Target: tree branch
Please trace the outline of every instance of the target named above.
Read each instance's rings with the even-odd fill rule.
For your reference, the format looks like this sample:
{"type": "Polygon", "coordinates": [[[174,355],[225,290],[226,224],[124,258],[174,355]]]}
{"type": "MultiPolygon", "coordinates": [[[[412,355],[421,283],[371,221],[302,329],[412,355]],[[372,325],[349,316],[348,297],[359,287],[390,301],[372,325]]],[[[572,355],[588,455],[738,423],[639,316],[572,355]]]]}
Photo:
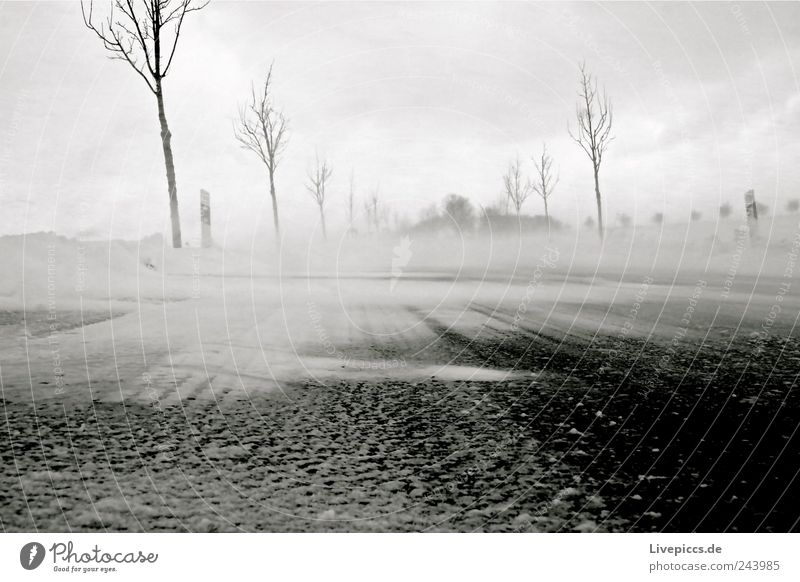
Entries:
{"type": "Polygon", "coordinates": [[[196,6],[192,4],[193,0],[142,0],[141,7],[133,0],[111,0],[108,18],[99,25],[94,22],[94,0],[81,0],[81,10],[84,23],[102,42],[105,49],[111,53],[111,58],[126,61],[143,79],[152,93],[156,94],[161,81],[169,71],[176,49],[184,17],[187,13],[199,10],[207,6],[208,1],[196,6]],[[162,72],[161,66],[161,44],[164,39],[162,29],[168,22],[176,21],[169,57],[162,72]],[[115,10],[123,15],[119,18],[115,18],[115,10]]]}

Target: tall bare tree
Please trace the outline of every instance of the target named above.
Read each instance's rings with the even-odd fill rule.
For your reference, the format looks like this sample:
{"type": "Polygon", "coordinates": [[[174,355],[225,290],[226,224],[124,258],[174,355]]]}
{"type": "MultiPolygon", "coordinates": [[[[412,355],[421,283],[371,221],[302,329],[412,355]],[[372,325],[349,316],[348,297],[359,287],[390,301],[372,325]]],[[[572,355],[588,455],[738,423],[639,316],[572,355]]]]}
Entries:
{"type": "Polygon", "coordinates": [[[274,228],[277,242],[280,242],[280,229],[278,205],[275,184],[275,175],[283,152],[288,144],[288,120],[282,111],[276,109],[273,102],[272,79],[273,67],[271,63],[262,87],[257,92],[254,84],[251,88],[251,97],[249,102],[240,107],[238,124],[234,128],[235,137],[245,149],[252,151],[266,166],[269,183],[269,190],[272,203],[274,228]]]}
{"type": "Polygon", "coordinates": [[[156,98],[168,187],[173,247],[180,248],[182,244],[176,180],[171,142],[172,136],[166,118],[163,91],[163,80],[169,72],[172,64],[185,16],[207,6],[208,0],[199,2],[191,0],[111,0],[109,14],[98,24],[94,19],[94,5],[92,0],[82,0],[81,5],[84,24],[97,35],[112,58],[127,62],[139,75],[156,98]]]}
{"type": "Polygon", "coordinates": [[[537,173],[536,182],[532,184],[532,189],[543,199],[545,215],[549,233],[550,222],[549,218],[548,201],[554,190],[559,180],[559,176],[553,173],[553,158],[547,151],[546,145],[544,143],[541,158],[533,158],[537,173]]]}
{"type": "Polygon", "coordinates": [[[508,172],[503,178],[506,197],[514,208],[517,216],[519,217],[522,205],[527,199],[532,191],[531,183],[523,177],[521,163],[519,156],[509,164],[508,172]]]}
{"type": "Polygon", "coordinates": [[[354,171],[352,168],[349,179],[349,189],[347,201],[348,229],[348,233],[352,235],[355,234],[354,219],[355,187],[355,176],[354,171]]]}
{"type": "Polygon", "coordinates": [[[611,134],[613,122],[613,113],[611,105],[604,90],[601,95],[598,89],[597,82],[582,63],[580,67],[580,74],[577,110],[577,128],[574,134],[570,128],[569,133],[572,138],[584,151],[592,163],[596,198],[598,221],[598,232],[602,241],[604,234],[604,227],[602,209],[602,201],[599,180],[600,169],[604,154],[613,138],[611,134]]]}
{"type": "Polygon", "coordinates": [[[315,155],[315,167],[307,173],[309,181],[306,185],[306,187],[319,208],[323,234],[323,238],[327,241],[326,225],[324,211],[324,205],[326,198],[326,188],[333,171],[326,160],[320,161],[319,156],[315,155]]]}
{"type": "Polygon", "coordinates": [[[385,203],[381,203],[376,210],[377,217],[376,224],[376,231],[383,227],[386,231],[391,229],[391,223],[390,223],[392,212],[392,208],[390,204],[385,203]]]}
{"type": "Polygon", "coordinates": [[[381,216],[383,213],[382,205],[380,205],[380,185],[378,184],[370,193],[368,197],[364,202],[364,206],[367,224],[367,229],[368,233],[372,231],[376,233],[379,231],[381,216]]]}

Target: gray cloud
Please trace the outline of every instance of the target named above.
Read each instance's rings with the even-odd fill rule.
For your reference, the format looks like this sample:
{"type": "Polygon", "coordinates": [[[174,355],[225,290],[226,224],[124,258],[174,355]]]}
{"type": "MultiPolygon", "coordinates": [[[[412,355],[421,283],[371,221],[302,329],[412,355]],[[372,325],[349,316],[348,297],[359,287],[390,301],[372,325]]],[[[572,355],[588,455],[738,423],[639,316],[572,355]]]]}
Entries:
{"type": "MultiPolygon", "coordinates": [[[[232,139],[231,122],[252,81],[275,59],[277,95],[292,122],[293,136],[279,179],[287,223],[306,221],[315,211],[303,190],[304,172],[316,148],[330,157],[336,167],[331,204],[347,189],[345,177],[353,167],[363,189],[378,184],[400,213],[412,214],[449,192],[462,192],[485,204],[496,198],[507,160],[518,152],[527,159],[547,140],[562,169],[561,193],[553,199],[553,211],[566,217],[590,213],[591,176],[580,151],[567,139],[566,128],[574,113],[577,61],[585,59],[614,100],[617,138],[607,159],[604,178],[610,214],[633,208],[643,217],[660,208],[672,213],[695,206],[709,212],[723,200],[737,201],[743,190],[754,187],[777,204],[797,193],[800,175],[795,168],[799,103],[796,64],[800,48],[800,8],[795,4],[672,4],[400,3],[304,4],[217,2],[188,22],[173,73],[166,83],[167,108],[173,130],[179,188],[187,230],[195,229],[197,194],[201,187],[212,191],[217,216],[226,216],[239,235],[268,224],[263,171],[232,139]]],[[[166,197],[153,98],[125,65],[107,60],[100,46],[83,27],[76,3],[35,4],[0,3],[0,187],[7,210],[0,221],[0,233],[50,229],[74,235],[77,228],[129,238],[163,229],[166,218],[166,197]]]]}

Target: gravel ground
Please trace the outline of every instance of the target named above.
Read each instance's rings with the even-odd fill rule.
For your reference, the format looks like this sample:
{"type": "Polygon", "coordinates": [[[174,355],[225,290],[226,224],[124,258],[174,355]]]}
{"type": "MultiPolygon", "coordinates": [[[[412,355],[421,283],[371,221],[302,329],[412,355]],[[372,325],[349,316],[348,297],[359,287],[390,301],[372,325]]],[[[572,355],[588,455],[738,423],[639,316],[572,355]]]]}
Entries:
{"type": "Polygon", "coordinates": [[[1,436],[0,523],[4,531],[674,531],[796,531],[798,527],[798,399],[795,384],[800,351],[794,340],[768,339],[754,352],[753,337],[682,342],[679,350],[633,338],[597,337],[587,340],[512,335],[475,338],[441,330],[441,345],[427,348],[450,354],[451,362],[532,370],[530,379],[507,382],[306,382],[284,387],[283,393],[261,394],[249,398],[193,399],[162,409],[139,402],[68,405],[53,399],[33,405],[5,400],[1,436]]]}
{"type": "Polygon", "coordinates": [[[71,410],[54,403],[35,407],[6,403],[7,425],[3,440],[2,523],[5,530],[244,531],[490,531],[582,529],[623,529],[621,520],[609,518],[605,500],[588,492],[598,484],[579,477],[566,459],[583,453],[570,451],[577,438],[566,429],[545,447],[531,430],[527,402],[531,393],[525,385],[508,386],[499,396],[493,383],[428,383],[416,385],[312,384],[298,387],[286,393],[238,402],[189,402],[162,412],[147,406],[102,404],[71,410]]]}

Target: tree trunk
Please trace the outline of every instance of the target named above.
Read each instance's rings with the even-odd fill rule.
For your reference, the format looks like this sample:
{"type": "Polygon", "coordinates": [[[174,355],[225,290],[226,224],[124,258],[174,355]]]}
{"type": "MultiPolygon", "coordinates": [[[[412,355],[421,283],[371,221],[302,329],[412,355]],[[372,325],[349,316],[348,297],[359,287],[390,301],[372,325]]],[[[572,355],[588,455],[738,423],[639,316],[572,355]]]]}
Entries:
{"type": "Polygon", "coordinates": [[[354,219],[354,207],[352,193],[348,201],[348,223],[349,221],[347,232],[348,236],[353,237],[355,236],[354,219]]]}
{"type": "Polygon", "coordinates": [[[177,196],[177,189],[174,166],[173,156],[171,146],[171,133],[167,123],[161,87],[161,81],[157,79],[156,84],[156,95],[158,107],[158,112],[161,131],[161,137],[165,162],[170,206],[170,213],[172,233],[173,248],[182,248],[182,241],[179,212],[177,196]]]}
{"type": "Polygon", "coordinates": [[[275,187],[274,182],[274,173],[271,169],[269,172],[270,194],[272,202],[273,216],[274,227],[275,229],[276,241],[279,245],[280,241],[280,231],[277,199],[275,187]]]}
{"type": "Polygon", "coordinates": [[[548,210],[547,197],[543,197],[544,205],[545,216],[546,222],[548,238],[550,235],[550,223],[549,214],[548,210]]]}
{"type": "Polygon", "coordinates": [[[323,235],[323,239],[327,241],[327,237],[326,226],[325,217],[323,207],[322,205],[319,206],[321,221],[323,235]]]}
{"type": "Polygon", "coordinates": [[[601,242],[604,238],[604,234],[603,219],[602,210],[601,195],[599,185],[599,169],[595,164],[594,171],[595,190],[597,207],[598,217],[598,231],[601,242]]]}

